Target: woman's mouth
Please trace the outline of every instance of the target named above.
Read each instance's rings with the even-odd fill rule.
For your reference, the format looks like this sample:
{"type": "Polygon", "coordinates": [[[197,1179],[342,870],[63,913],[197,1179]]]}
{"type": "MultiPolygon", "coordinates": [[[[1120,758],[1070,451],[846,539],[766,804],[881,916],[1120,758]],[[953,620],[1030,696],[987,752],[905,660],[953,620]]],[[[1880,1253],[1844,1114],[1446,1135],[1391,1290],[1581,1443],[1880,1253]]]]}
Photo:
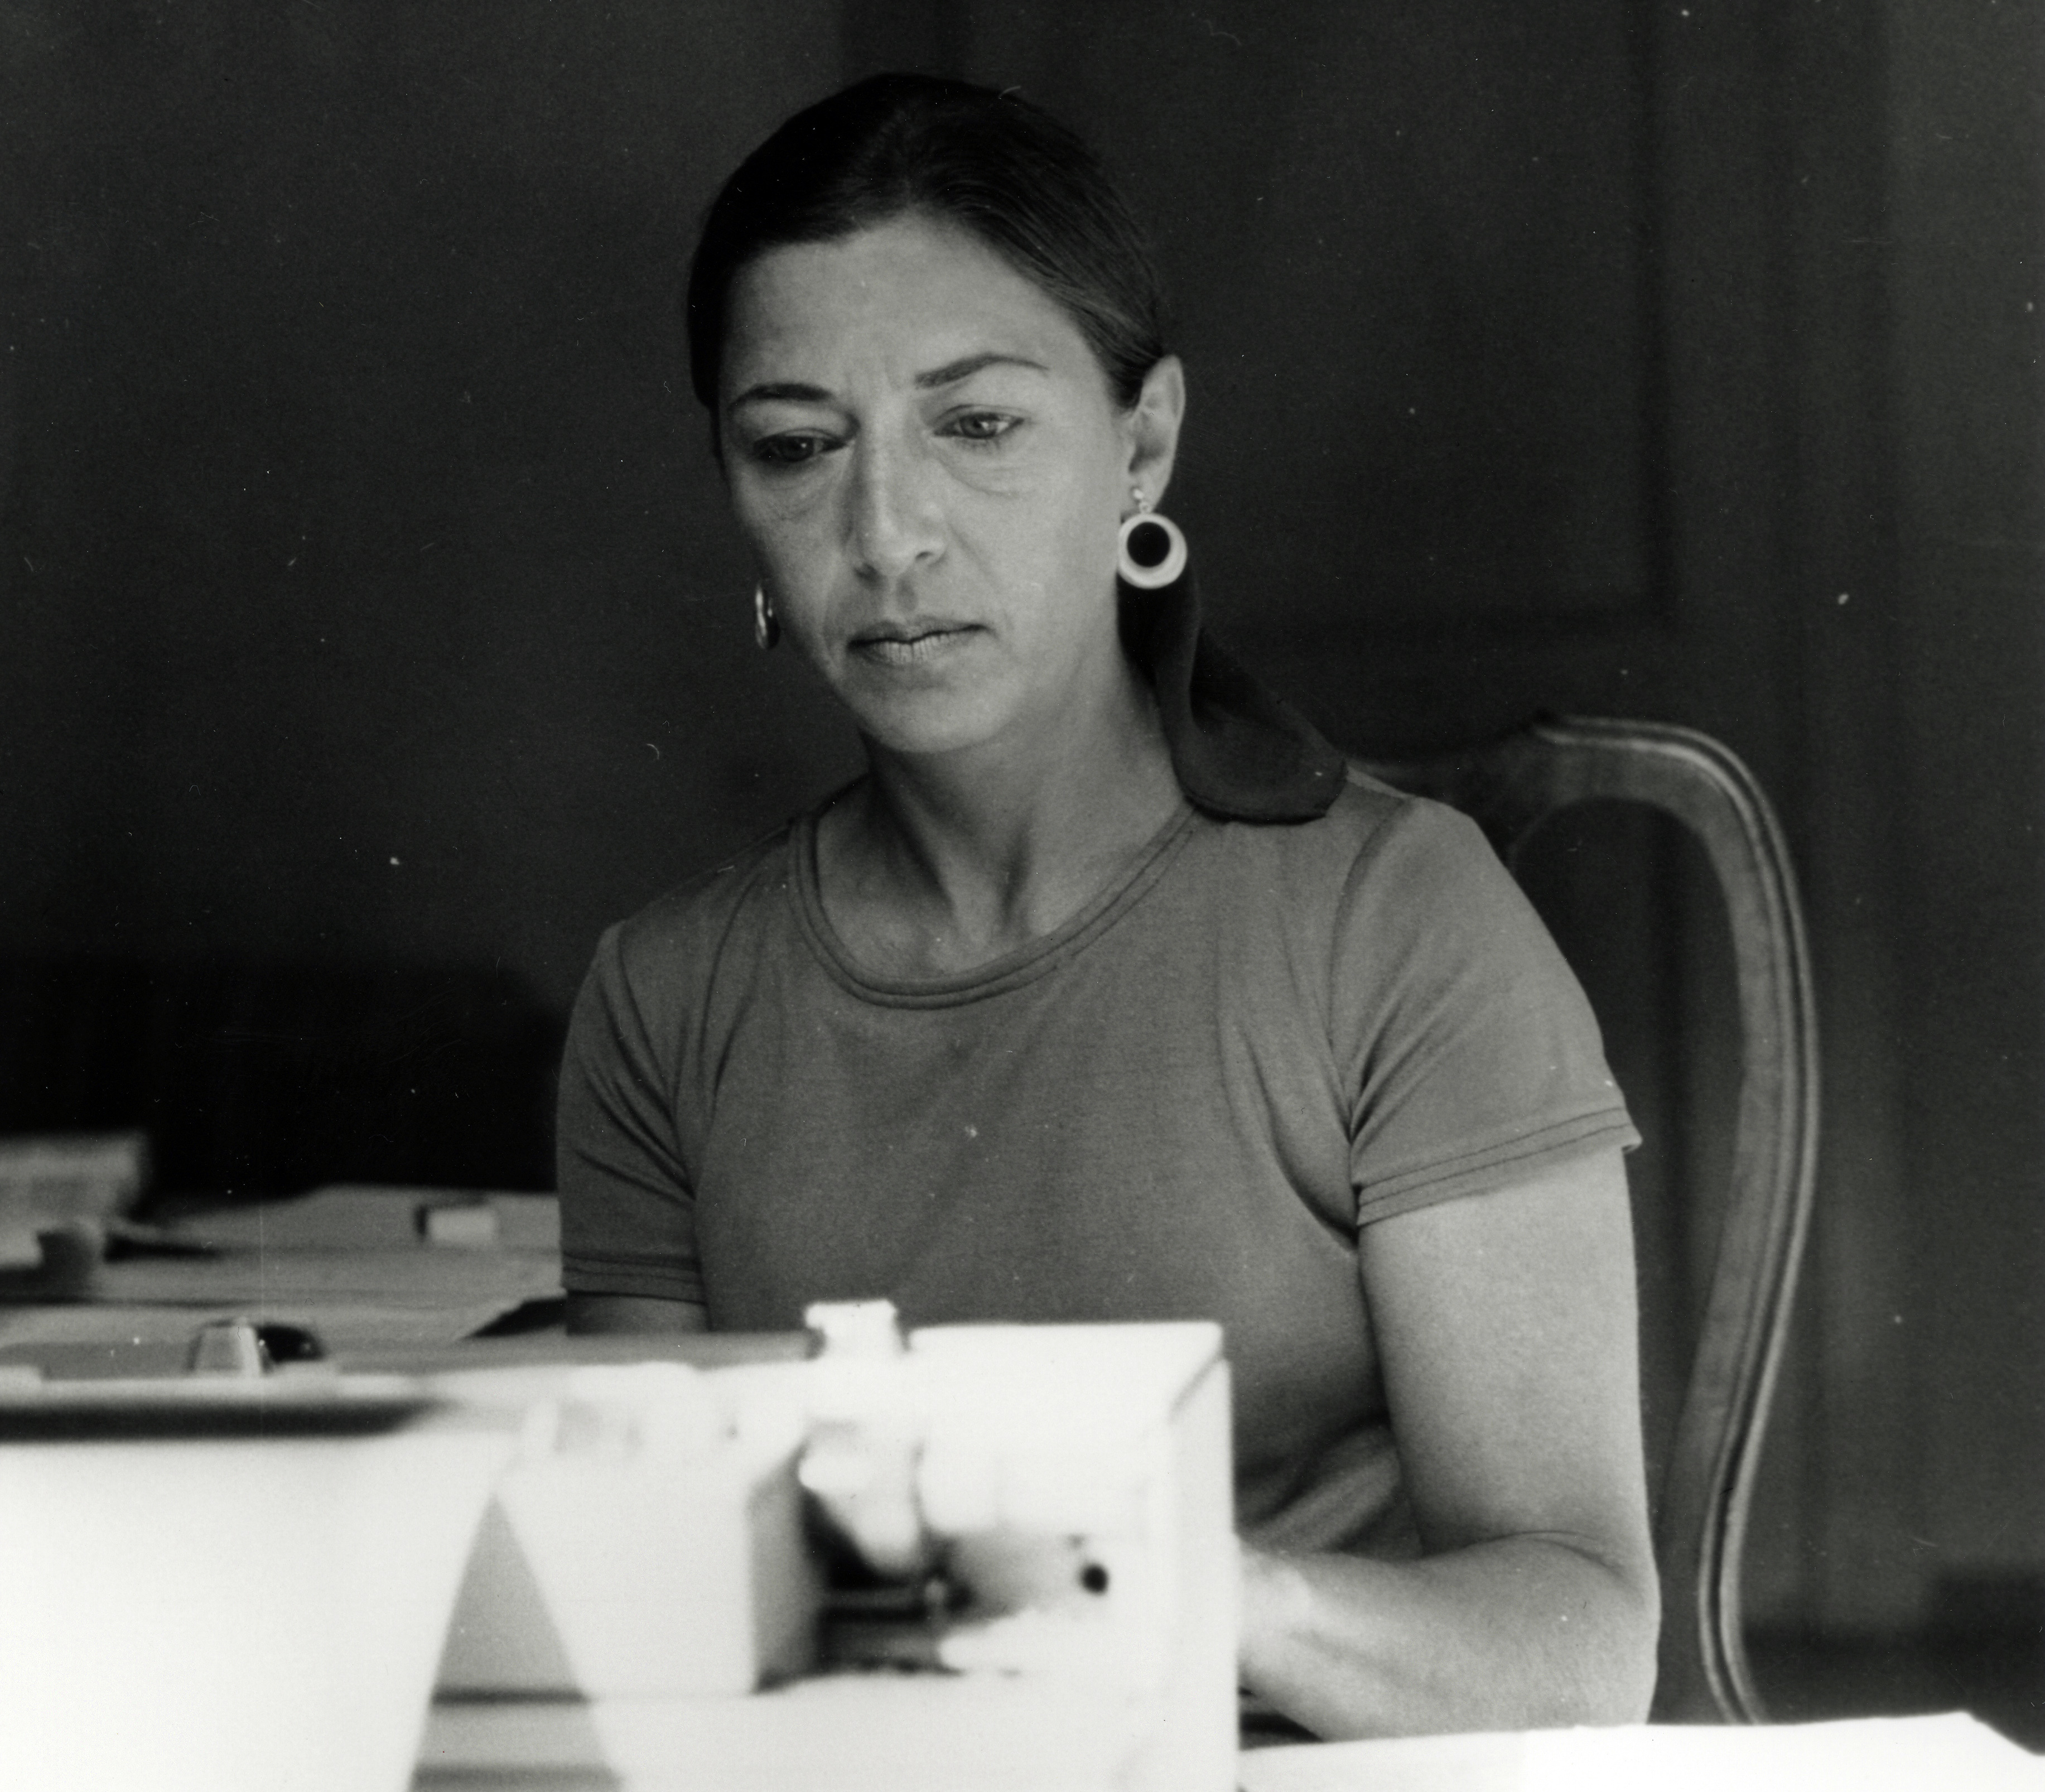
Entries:
{"type": "Polygon", "coordinates": [[[932,622],[867,630],[854,637],[849,644],[851,653],[869,663],[888,667],[908,667],[929,664],[961,647],[982,631],[977,625],[932,622]]]}

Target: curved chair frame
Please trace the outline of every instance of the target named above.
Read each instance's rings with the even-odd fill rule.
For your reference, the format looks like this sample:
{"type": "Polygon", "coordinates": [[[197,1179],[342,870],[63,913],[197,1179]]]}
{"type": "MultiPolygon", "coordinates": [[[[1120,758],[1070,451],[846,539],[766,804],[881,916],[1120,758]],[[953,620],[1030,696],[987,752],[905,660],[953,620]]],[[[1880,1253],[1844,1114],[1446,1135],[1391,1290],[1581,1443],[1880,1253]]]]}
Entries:
{"type": "Polygon", "coordinates": [[[1539,721],[1488,747],[1413,763],[1365,762],[1365,769],[1398,788],[1444,800],[1477,819],[1509,865],[1538,825],[1562,809],[1596,799],[1641,802],[1677,817],[1701,840],[1727,901],[1737,973],[1743,1058],[1731,1188],[1705,1310],[1662,1490],[1656,1544],[1664,1607],[1654,1717],[1668,1721],[1762,1722],[1766,1717],[1745,1659],[1739,1581],[1745,1528],[1811,1207],[1818,1123],[1816,1027],[1807,944],[1786,845],[1766,798],[1740,760],[1710,737],[1672,725],[1581,719],[1539,721]]]}

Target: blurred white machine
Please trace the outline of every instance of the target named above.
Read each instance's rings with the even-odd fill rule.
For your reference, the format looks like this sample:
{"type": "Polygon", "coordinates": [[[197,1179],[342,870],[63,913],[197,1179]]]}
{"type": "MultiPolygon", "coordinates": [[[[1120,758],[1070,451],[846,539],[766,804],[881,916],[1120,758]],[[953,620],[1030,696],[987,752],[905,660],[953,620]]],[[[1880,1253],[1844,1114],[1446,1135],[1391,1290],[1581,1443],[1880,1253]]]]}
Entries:
{"type": "Polygon", "coordinates": [[[466,1401],[525,1406],[522,1440],[486,1516],[456,1605],[415,1784],[422,1790],[540,1773],[549,1783],[743,1791],[1225,1792],[1235,1782],[1235,1587],[1227,1374],[1213,1326],[964,1327],[921,1330],[903,1344],[884,1307],[814,1312],[824,1349],[810,1360],[696,1367],[678,1362],[455,1370],[437,1383],[466,1401]]]}
{"type": "Polygon", "coordinates": [[[0,1785],[90,1792],[114,1784],[247,1792],[472,1792],[709,1787],[728,1792],[1227,1792],[1235,1779],[1235,1592],[1227,1374],[1213,1326],[961,1327],[899,1335],[886,1308],[816,1311],[813,1339],[491,1342],[429,1359],[288,1360],[305,1339],[237,1321],[203,1327],[179,1375],[122,1369],[83,1380],[17,1361],[0,1373],[0,1785]]]}
{"type": "Polygon", "coordinates": [[[50,1380],[17,1363],[0,1370],[0,1786],[41,1792],[95,1792],[131,1786],[166,1792],[401,1792],[410,1775],[446,1620],[483,1512],[515,1447],[517,1415],[437,1401],[406,1377],[241,1373],[228,1360],[254,1330],[213,1328],[194,1352],[198,1370],[190,1375],[50,1380]]]}

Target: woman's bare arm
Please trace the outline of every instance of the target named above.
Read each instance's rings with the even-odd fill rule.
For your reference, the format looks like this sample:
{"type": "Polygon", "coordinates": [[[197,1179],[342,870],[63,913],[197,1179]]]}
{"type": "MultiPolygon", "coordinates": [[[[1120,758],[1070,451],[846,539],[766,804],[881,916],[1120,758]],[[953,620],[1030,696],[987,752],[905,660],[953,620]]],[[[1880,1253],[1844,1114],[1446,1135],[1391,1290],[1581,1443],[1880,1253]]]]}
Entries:
{"type": "Polygon", "coordinates": [[[703,1306],[680,1300],[641,1296],[570,1293],[566,1304],[566,1330],[572,1335],[628,1334],[676,1335],[703,1331],[707,1323],[703,1306]]]}
{"type": "Polygon", "coordinates": [[[1371,1224],[1360,1235],[1361,1268],[1406,1480],[1426,1555],[1407,1563],[1245,1550],[1242,1671],[1246,1687],[1324,1738],[1622,1722],[1644,1718],[1653,1687],[1659,1605],[1641,1459],[1634,1265],[1624,1170],[1616,1150],[1484,1196],[1448,1202],[1371,1224]]]}

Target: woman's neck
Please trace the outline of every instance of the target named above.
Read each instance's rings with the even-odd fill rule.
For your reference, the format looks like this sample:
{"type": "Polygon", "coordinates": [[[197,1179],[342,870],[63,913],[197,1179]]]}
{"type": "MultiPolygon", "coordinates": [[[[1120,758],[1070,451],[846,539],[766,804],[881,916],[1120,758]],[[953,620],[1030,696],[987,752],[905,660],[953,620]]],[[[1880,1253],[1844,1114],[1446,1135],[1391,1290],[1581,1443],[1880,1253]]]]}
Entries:
{"type": "Polygon", "coordinates": [[[1150,692],[1131,670],[1111,701],[1087,719],[1049,722],[1024,740],[995,742],[945,755],[903,756],[869,742],[869,776],[822,817],[817,838],[820,891],[826,917],[854,959],[876,974],[904,977],[954,975],[999,958],[1055,930],[1111,884],[1183,802],[1150,692]]]}

